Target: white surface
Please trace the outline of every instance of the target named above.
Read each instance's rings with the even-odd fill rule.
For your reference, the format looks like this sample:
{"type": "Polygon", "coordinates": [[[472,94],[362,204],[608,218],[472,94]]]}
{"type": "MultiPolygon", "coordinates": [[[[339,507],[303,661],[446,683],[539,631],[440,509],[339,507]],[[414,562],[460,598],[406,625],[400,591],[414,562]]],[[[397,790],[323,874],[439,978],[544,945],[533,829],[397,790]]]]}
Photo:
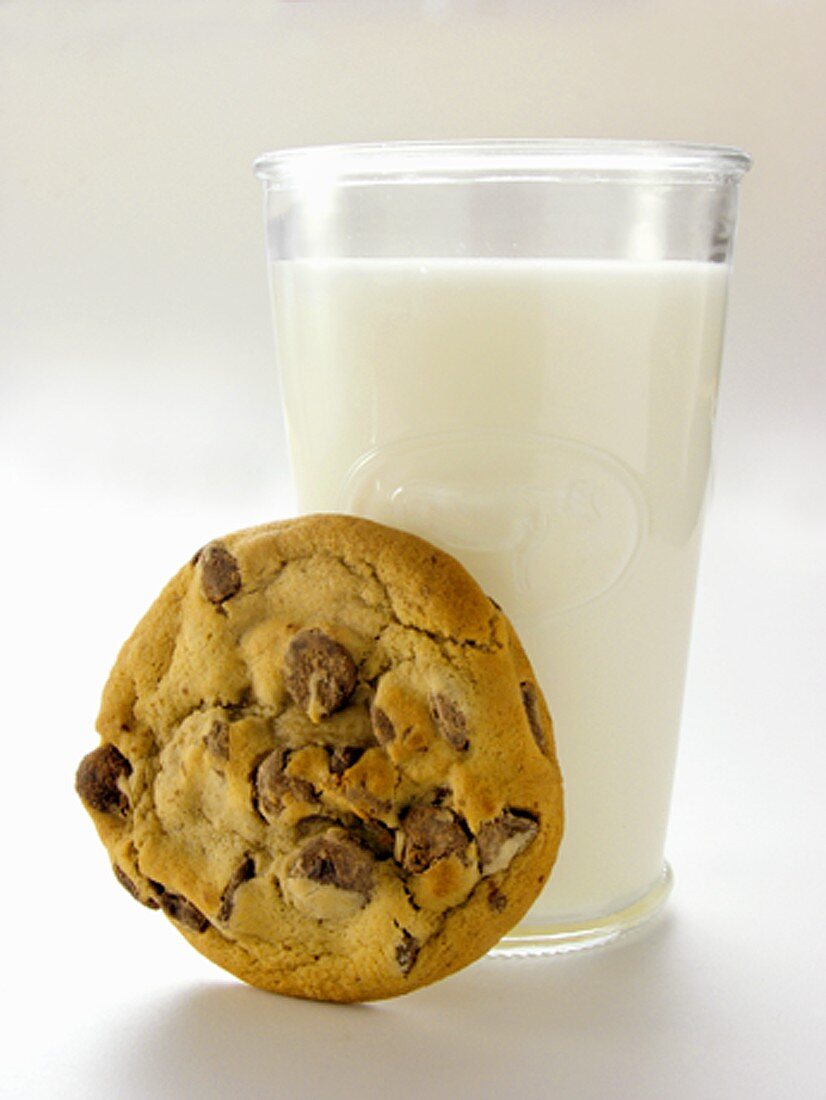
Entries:
{"type": "MultiPolygon", "coordinates": [[[[4,489],[18,521],[3,549],[5,647],[3,848],[6,1022],[1,1094],[42,1098],[307,1097],[486,1097],[678,1098],[820,1096],[826,1083],[822,1036],[826,1021],[824,908],[822,656],[825,644],[823,541],[773,506],[758,512],[719,498],[709,524],[669,851],[678,879],[666,919],[648,938],[605,952],[553,960],[484,961],[439,985],[382,1006],[340,1007],[294,1002],[241,987],[191,951],[160,915],[140,908],[119,888],[71,786],[75,762],[91,745],[98,690],[116,648],[167,574],[211,533],[279,512],[283,494],[219,494],[178,504],[174,495],[84,489],[59,473],[64,441],[57,436],[23,469],[2,455],[4,489]]],[[[82,390],[73,400],[37,406],[38,416],[72,425],[77,446],[102,432],[82,390]]],[[[142,422],[129,419],[126,436],[142,422]]],[[[168,443],[168,462],[180,452],[168,443]]]]}
{"type": "Polygon", "coordinates": [[[826,596],[823,273],[823,5],[802,0],[555,4],[386,4],[401,15],[346,18],[349,4],[62,4],[9,0],[0,7],[2,282],[0,433],[3,731],[2,856],[5,1014],[0,1094],[16,1098],[345,1097],[619,1100],[820,1097],[826,1094],[824,817],[826,596]],[[314,140],[494,134],[665,137],[741,143],[757,160],[746,184],[721,402],[718,488],[708,527],[668,854],[678,878],[667,921],[649,938],[606,953],[546,962],[483,962],[438,986],[382,1006],[343,1008],[288,1001],[239,986],[191,951],[158,914],[139,909],[113,881],[103,852],[71,788],[75,763],[93,742],[98,693],[118,646],[172,570],[211,535],[288,511],[283,443],[276,415],[258,189],[248,166],[263,147],[314,140]]]}

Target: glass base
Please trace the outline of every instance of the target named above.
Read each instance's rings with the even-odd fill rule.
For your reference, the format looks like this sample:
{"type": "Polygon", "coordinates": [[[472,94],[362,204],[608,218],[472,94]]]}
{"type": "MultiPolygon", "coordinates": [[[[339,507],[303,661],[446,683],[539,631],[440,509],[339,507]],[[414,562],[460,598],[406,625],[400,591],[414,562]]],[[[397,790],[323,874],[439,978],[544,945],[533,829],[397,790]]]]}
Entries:
{"type": "Polygon", "coordinates": [[[650,921],[661,911],[672,889],[674,877],[670,866],[666,861],[661,875],[650,890],[630,906],[608,915],[584,921],[552,925],[538,924],[530,920],[530,914],[495,946],[489,954],[495,957],[523,957],[560,954],[604,946],[628,937],[650,921]]]}

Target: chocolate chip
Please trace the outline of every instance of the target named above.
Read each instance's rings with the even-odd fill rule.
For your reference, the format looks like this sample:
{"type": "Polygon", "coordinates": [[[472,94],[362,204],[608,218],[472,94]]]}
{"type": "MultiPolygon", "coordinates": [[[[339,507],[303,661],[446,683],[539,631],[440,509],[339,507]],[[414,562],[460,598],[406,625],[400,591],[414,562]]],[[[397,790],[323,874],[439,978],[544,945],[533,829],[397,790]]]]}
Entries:
{"type": "Polygon", "coordinates": [[[181,895],[164,890],[160,897],[160,907],[166,914],[184,927],[196,932],[203,933],[209,926],[209,922],[205,915],[193,904],[181,895]]]}
{"type": "Polygon", "coordinates": [[[517,811],[506,810],[496,819],[481,826],[477,836],[477,844],[480,860],[481,872],[485,875],[494,874],[507,868],[515,857],[533,841],[538,831],[538,823],[533,817],[517,811]]]}
{"type": "Polygon", "coordinates": [[[523,704],[533,736],[538,746],[543,753],[548,754],[548,745],[542,721],[536,686],[527,680],[520,683],[520,688],[523,704]]]}
{"type": "Polygon", "coordinates": [[[491,910],[497,913],[503,912],[507,905],[507,897],[495,885],[490,888],[487,897],[488,905],[491,910]]]}
{"type": "Polygon", "coordinates": [[[204,740],[205,745],[210,754],[218,760],[225,761],[229,759],[229,730],[227,725],[223,722],[219,720],[215,720],[212,725],[204,740]]]}
{"type": "Polygon", "coordinates": [[[354,660],[346,649],[318,629],[305,629],[297,633],[290,642],[284,661],[284,673],[285,685],[294,702],[305,710],[313,722],[317,722],[341,708],[353,693],[357,680],[357,669],[354,660]]]}
{"type": "Polygon", "coordinates": [[[391,829],[378,820],[369,819],[357,822],[352,829],[357,838],[365,847],[369,848],[378,859],[385,859],[391,857],[394,851],[394,835],[391,829]]]}
{"type": "Polygon", "coordinates": [[[300,819],[295,825],[295,834],[297,838],[302,839],[330,828],[339,824],[335,818],[326,816],[322,814],[312,814],[300,819]]]}
{"type": "Polygon", "coordinates": [[[142,897],[139,889],[129,876],[117,865],[113,865],[114,874],[117,880],[126,891],[136,900],[150,909],[159,909],[158,903],[151,897],[145,900],[142,897]]]}
{"type": "Polygon", "coordinates": [[[126,891],[136,900],[140,900],[140,892],[135,884],[118,865],[113,865],[113,871],[117,880],[126,891]]]}
{"type": "Polygon", "coordinates": [[[430,697],[430,708],[433,719],[443,737],[454,748],[460,751],[466,750],[469,745],[467,733],[467,723],[465,715],[453,700],[441,693],[433,693],[430,697]]]}
{"type": "Polygon", "coordinates": [[[453,794],[449,787],[436,787],[433,792],[431,800],[431,804],[437,806],[442,806],[450,802],[453,794]]]}
{"type": "Polygon", "coordinates": [[[402,939],[397,945],[395,951],[396,959],[400,968],[405,976],[409,974],[417,959],[420,949],[419,941],[410,933],[406,929],[402,929],[402,939]]]}
{"type": "Polygon", "coordinates": [[[221,896],[221,901],[217,916],[218,920],[224,922],[229,921],[234,903],[234,895],[239,886],[253,878],[256,870],[254,859],[248,855],[238,867],[229,880],[221,896]]]}
{"type": "Polygon", "coordinates": [[[335,886],[339,889],[357,892],[368,898],[372,890],[374,862],[372,855],[352,840],[329,831],[310,840],[301,851],[290,871],[290,876],[303,876],[316,883],[335,886]]]}
{"type": "Polygon", "coordinates": [[[204,595],[212,603],[218,605],[235,595],[241,587],[241,576],[236,559],[220,543],[210,543],[201,550],[199,559],[201,568],[201,584],[204,595]]]}
{"type": "Polygon", "coordinates": [[[351,746],[336,746],[330,750],[329,771],[334,775],[340,776],[357,762],[365,751],[363,747],[351,746]]]}
{"type": "Polygon", "coordinates": [[[286,754],[282,749],[275,749],[266,756],[254,770],[252,776],[253,798],[257,811],[267,820],[278,815],[282,807],[282,796],[287,788],[286,778],[282,775],[286,754]]]}
{"type": "Polygon", "coordinates": [[[119,787],[119,781],[129,776],[132,771],[132,766],[128,759],[111,743],[105,743],[85,756],[77,769],[75,785],[77,793],[89,807],[97,811],[125,816],[129,809],[129,801],[126,795],[119,787]]]}
{"type": "Polygon", "coordinates": [[[254,772],[253,783],[257,810],[266,820],[272,822],[283,809],[283,797],[289,792],[297,801],[316,801],[316,793],[309,782],[298,777],[286,775],[284,770],[290,754],[278,747],[267,755],[254,772]]]}
{"type": "Polygon", "coordinates": [[[421,804],[416,804],[410,808],[403,822],[402,867],[413,874],[427,870],[435,862],[452,854],[463,854],[468,846],[468,837],[458,817],[449,809],[421,804]]]}
{"type": "Polygon", "coordinates": [[[395,729],[390,719],[384,711],[373,703],[370,709],[370,717],[374,735],[378,743],[383,746],[394,740],[395,736],[395,729]]]}

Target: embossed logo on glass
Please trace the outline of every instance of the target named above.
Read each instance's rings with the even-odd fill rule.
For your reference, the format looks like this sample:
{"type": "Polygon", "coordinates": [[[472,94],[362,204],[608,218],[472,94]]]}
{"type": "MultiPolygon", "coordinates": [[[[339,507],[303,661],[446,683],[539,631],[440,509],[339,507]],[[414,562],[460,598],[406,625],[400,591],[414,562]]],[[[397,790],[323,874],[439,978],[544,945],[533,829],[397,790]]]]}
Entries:
{"type": "Polygon", "coordinates": [[[485,589],[513,615],[523,620],[571,610],[599,597],[615,585],[627,571],[639,547],[646,520],[645,500],[633,472],[609,454],[576,442],[543,434],[487,433],[447,433],[397,442],[369,451],[352,466],[342,487],[341,508],[414,532],[443,547],[462,561],[485,589]]]}

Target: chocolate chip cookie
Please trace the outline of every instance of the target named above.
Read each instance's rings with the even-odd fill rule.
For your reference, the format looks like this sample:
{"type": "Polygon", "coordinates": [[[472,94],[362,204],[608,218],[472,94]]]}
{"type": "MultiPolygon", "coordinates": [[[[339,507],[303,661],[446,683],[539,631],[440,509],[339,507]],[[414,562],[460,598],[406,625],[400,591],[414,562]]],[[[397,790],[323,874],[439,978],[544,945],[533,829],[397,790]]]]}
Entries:
{"type": "Polygon", "coordinates": [[[311,516],[242,531],[207,545],[172,579],[122,650],[105,688],[98,727],[103,742],[80,762],[75,785],[108,851],[117,880],[138,902],[163,912],[198,951],[255,986],[296,996],[339,1001],[367,1000],[400,994],[443,977],[484,954],[524,914],[549,875],[562,833],[562,793],[549,714],[522,648],[507,619],[455,560],[416,537],[354,517],[311,516]]]}

